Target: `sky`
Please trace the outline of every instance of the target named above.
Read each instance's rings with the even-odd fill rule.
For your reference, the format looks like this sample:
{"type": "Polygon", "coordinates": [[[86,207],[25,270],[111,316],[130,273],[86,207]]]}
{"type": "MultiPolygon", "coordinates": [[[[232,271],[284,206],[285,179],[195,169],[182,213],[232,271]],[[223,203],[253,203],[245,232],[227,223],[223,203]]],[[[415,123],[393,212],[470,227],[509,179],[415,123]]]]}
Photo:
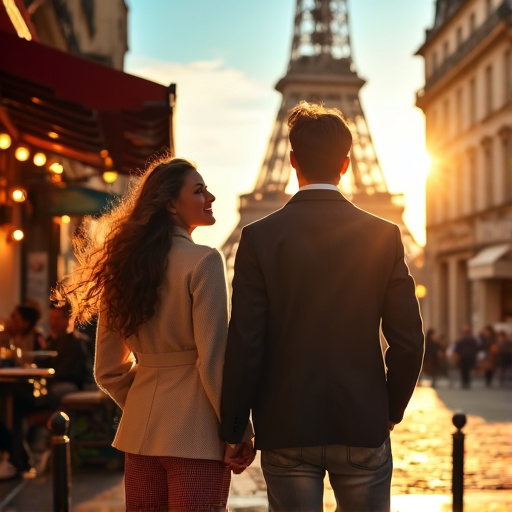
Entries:
{"type": "MultiPolygon", "coordinates": [[[[176,155],[194,160],[209,189],[218,198],[214,204],[215,226],[197,229],[194,233],[194,241],[220,248],[238,222],[238,196],[253,190],[263,160],[282,96],[273,87],[285,75],[290,55],[296,0],[126,0],[128,7],[128,35],[129,49],[125,61],[126,72],[166,85],[176,83],[177,99],[174,117],[176,155]]],[[[425,30],[433,25],[435,0],[348,0],[352,58],[357,72],[366,82],[360,92],[360,99],[381,166],[391,192],[404,194],[406,205],[404,220],[419,244],[425,243],[424,187],[428,164],[424,140],[424,120],[422,112],[415,106],[415,94],[424,84],[424,64],[422,58],[414,55],[425,40],[425,30]]]]}

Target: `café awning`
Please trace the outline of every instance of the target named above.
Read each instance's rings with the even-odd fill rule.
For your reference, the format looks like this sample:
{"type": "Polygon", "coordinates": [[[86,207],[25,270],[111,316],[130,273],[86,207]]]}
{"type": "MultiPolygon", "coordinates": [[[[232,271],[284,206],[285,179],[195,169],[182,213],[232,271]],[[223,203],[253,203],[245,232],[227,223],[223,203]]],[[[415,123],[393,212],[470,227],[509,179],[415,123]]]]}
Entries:
{"type": "Polygon", "coordinates": [[[498,278],[512,279],[512,244],[498,244],[483,249],[468,261],[468,277],[473,280],[478,279],[489,279],[498,278]]]}
{"type": "Polygon", "coordinates": [[[106,151],[119,172],[128,173],[132,170],[144,167],[149,157],[156,152],[172,150],[173,144],[172,122],[172,110],[175,93],[174,83],[167,87],[33,41],[22,40],[15,34],[0,30],[0,128],[8,131],[15,140],[74,159],[98,168],[103,168],[106,151]]]}

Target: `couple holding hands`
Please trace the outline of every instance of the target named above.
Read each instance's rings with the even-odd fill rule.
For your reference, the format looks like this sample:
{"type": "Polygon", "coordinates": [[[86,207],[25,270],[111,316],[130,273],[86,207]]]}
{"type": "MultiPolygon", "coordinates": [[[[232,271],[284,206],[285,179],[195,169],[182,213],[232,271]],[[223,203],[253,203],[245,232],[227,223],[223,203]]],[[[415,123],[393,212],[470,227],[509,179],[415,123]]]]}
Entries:
{"type": "Polygon", "coordinates": [[[194,243],[191,236],[195,227],[215,224],[211,203],[215,200],[192,161],[172,157],[153,163],[114,208],[99,219],[93,236],[85,230],[75,238],[78,267],[59,286],[81,322],[99,314],[94,374],[98,385],[116,401],[124,412],[113,445],[125,453],[126,511],[187,511],[226,510],[232,471],[240,474],[253,460],[259,449],[271,512],[322,511],[325,472],[329,477],[341,512],[389,512],[392,463],[390,432],[401,420],[422,368],[424,338],[414,282],[408,270],[398,227],[355,207],[336,187],[348,167],[352,136],[340,111],[302,102],[289,111],[290,158],[301,188],[283,208],[243,229],[235,261],[231,308],[223,258],[217,250],[194,243]],[[381,347],[381,331],[389,345],[384,352],[381,347]]]}

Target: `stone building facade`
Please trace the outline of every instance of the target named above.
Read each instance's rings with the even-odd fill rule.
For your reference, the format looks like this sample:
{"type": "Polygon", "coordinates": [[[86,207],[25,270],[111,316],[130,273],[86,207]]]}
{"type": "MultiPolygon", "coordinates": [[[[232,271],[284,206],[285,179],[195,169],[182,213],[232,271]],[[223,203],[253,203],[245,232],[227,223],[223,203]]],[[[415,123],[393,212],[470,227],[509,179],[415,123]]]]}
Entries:
{"type": "Polygon", "coordinates": [[[425,114],[427,148],[433,162],[427,183],[427,241],[425,253],[426,274],[428,278],[424,312],[427,327],[433,327],[444,333],[450,343],[455,340],[463,326],[470,325],[476,333],[486,324],[509,323],[512,319],[512,11],[512,0],[437,0],[433,27],[427,30],[424,43],[418,51],[425,61],[425,86],[417,95],[417,105],[425,114]]]}

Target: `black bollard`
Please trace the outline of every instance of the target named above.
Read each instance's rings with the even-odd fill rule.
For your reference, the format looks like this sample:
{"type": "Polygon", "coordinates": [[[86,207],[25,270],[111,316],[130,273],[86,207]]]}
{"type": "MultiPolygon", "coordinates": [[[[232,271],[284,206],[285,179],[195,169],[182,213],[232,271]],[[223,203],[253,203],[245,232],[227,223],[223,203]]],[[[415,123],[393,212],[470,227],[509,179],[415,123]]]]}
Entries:
{"type": "Polygon", "coordinates": [[[70,440],[68,435],[69,431],[69,418],[65,413],[58,411],[52,415],[48,422],[48,426],[51,433],[52,451],[53,481],[53,512],[69,512],[71,508],[70,492],[71,486],[70,440]]]}
{"type": "Polygon", "coordinates": [[[453,461],[452,484],[452,493],[453,497],[452,508],[452,512],[463,512],[464,471],[464,442],[465,434],[460,430],[466,425],[466,415],[460,411],[456,411],[453,417],[452,421],[457,430],[453,435],[453,461]]]}

